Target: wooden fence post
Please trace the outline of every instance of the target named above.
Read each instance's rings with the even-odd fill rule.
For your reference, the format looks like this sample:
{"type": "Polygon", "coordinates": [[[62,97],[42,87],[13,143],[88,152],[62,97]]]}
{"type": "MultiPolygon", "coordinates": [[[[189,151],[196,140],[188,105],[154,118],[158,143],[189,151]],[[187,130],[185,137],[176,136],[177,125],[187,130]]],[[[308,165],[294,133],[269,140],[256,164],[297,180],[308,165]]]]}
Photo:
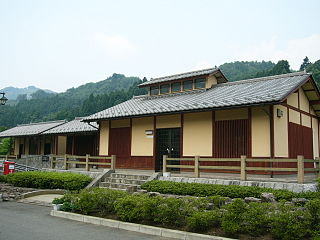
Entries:
{"type": "Polygon", "coordinates": [[[50,156],[50,168],[53,169],[54,163],[53,164],[54,158],[53,156],[50,156]]]}
{"type": "Polygon", "coordinates": [[[304,182],[304,156],[298,155],[297,158],[297,166],[298,170],[297,175],[297,180],[299,184],[303,184],[304,182]]]}
{"type": "Polygon", "coordinates": [[[67,170],[68,169],[67,162],[67,154],[65,154],[64,157],[64,169],[67,170]]]}
{"type": "Polygon", "coordinates": [[[6,155],[5,158],[6,161],[8,161],[8,155],[6,155]]]}
{"type": "Polygon", "coordinates": [[[200,177],[199,166],[199,162],[200,156],[195,156],[195,160],[194,167],[195,177],[198,178],[200,177]]]}
{"type": "Polygon", "coordinates": [[[89,156],[91,155],[87,154],[86,155],[86,162],[85,169],[86,171],[90,171],[89,164],[89,156]]]}
{"type": "Polygon", "coordinates": [[[316,163],[315,161],[316,167],[317,177],[320,177],[320,157],[316,157],[315,159],[316,163]]]}
{"type": "Polygon", "coordinates": [[[167,155],[163,155],[163,173],[167,171],[167,158],[168,156],[167,155]]]}
{"type": "Polygon", "coordinates": [[[112,155],[111,158],[111,167],[110,165],[111,170],[115,170],[116,166],[116,155],[112,155]]]}
{"type": "Polygon", "coordinates": [[[247,180],[246,165],[246,157],[245,155],[241,155],[241,163],[240,176],[240,180],[245,181],[247,180]]]}

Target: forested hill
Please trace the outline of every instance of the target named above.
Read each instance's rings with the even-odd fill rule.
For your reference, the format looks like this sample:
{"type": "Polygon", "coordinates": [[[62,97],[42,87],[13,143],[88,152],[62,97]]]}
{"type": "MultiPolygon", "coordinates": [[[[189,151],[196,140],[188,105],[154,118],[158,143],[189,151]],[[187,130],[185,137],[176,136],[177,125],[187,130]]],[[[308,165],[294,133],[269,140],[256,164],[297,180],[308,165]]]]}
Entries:
{"type": "MultiPolygon", "coordinates": [[[[75,117],[86,116],[92,114],[110,107],[132,98],[132,96],[146,93],[146,89],[140,89],[136,86],[147,79],[142,80],[136,77],[127,77],[121,74],[114,74],[105,80],[95,83],[89,83],[76,88],[72,88],[63,93],[56,94],[48,93],[40,90],[32,94],[32,99],[26,99],[22,98],[14,105],[6,105],[0,107],[0,127],[12,127],[18,124],[25,123],[54,120],[65,119],[71,120],[75,117]]],[[[274,75],[293,72],[287,60],[282,60],[277,63],[267,62],[240,62],[226,63],[220,66],[220,67],[230,82],[244,79],[274,75]]],[[[319,87],[320,79],[320,59],[312,64],[307,57],[303,61],[299,70],[305,70],[312,73],[319,87]]]]}

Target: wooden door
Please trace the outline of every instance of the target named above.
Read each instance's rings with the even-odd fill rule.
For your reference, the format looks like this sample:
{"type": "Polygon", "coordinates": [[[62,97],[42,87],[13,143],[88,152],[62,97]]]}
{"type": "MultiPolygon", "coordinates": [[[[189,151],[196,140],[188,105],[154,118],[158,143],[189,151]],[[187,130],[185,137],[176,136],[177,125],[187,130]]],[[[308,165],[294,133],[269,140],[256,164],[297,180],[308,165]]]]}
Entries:
{"type": "Polygon", "coordinates": [[[111,128],[110,130],[109,143],[109,155],[116,155],[116,167],[125,168],[133,168],[133,162],[130,161],[131,149],[131,129],[130,127],[127,127],[123,128],[111,128]]]}

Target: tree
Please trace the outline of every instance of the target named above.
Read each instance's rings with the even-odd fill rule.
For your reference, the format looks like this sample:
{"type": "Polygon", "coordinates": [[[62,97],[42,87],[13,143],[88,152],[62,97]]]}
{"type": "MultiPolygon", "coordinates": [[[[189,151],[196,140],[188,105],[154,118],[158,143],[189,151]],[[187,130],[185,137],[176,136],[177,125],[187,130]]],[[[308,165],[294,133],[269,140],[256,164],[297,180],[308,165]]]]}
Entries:
{"type": "Polygon", "coordinates": [[[312,64],[309,60],[307,56],[303,59],[303,63],[301,65],[299,70],[302,71],[306,70],[309,65],[312,64]]]}

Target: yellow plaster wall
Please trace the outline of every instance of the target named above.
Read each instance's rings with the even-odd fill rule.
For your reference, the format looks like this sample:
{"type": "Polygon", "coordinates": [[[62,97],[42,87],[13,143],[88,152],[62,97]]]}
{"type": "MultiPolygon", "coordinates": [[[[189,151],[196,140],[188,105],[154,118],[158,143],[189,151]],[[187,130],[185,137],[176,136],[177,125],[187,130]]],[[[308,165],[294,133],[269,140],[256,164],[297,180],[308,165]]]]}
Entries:
{"type": "Polygon", "coordinates": [[[216,121],[229,120],[248,119],[248,109],[246,108],[239,108],[241,109],[236,109],[224,110],[216,111],[215,114],[215,119],[216,121]]]}
{"type": "Polygon", "coordinates": [[[211,76],[209,76],[206,81],[206,88],[211,88],[212,86],[217,84],[217,80],[215,76],[213,75],[211,76]]]}
{"type": "Polygon", "coordinates": [[[269,109],[268,107],[262,108],[264,107],[255,107],[257,108],[252,108],[252,156],[255,157],[270,157],[270,119],[268,113],[269,113],[269,109]]]}
{"type": "Polygon", "coordinates": [[[300,109],[302,110],[309,113],[309,101],[304,92],[302,88],[299,89],[299,93],[300,109]]]}
{"type": "Polygon", "coordinates": [[[192,113],[184,114],[183,133],[183,156],[193,156],[197,155],[206,156],[212,156],[212,112],[202,112],[200,113],[192,113]]]}
{"type": "Polygon", "coordinates": [[[310,109],[310,113],[315,116],[316,116],[316,114],[313,108],[311,106],[310,109]]]}
{"type": "Polygon", "coordinates": [[[122,119],[118,120],[111,120],[111,128],[117,128],[130,127],[130,119],[122,119]]]}
{"type": "Polygon", "coordinates": [[[19,154],[19,150],[20,138],[16,137],[14,140],[15,144],[14,149],[14,155],[18,155],[19,154]]]}
{"type": "Polygon", "coordinates": [[[300,113],[292,109],[289,109],[289,122],[295,123],[300,125],[300,113]]]}
{"type": "Polygon", "coordinates": [[[287,107],[279,105],[275,105],[273,111],[274,109],[274,151],[275,157],[288,157],[288,122],[287,124],[288,118],[287,111],[287,107]],[[277,117],[277,108],[281,109],[283,112],[283,116],[281,117],[277,117]]]}
{"type": "Polygon", "coordinates": [[[287,104],[294,107],[299,108],[299,105],[298,100],[299,102],[298,92],[291,94],[287,99],[287,104]]]}
{"type": "Polygon", "coordinates": [[[156,128],[177,128],[181,127],[181,115],[179,114],[175,114],[177,115],[171,115],[157,116],[156,119],[156,128]]]}
{"type": "Polygon", "coordinates": [[[101,121],[100,124],[100,135],[99,140],[100,138],[99,147],[99,155],[108,155],[109,137],[109,121],[101,121]]]}
{"type": "Polygon", "coordinates": [[[58,148],[57,152],[59,152],[56,154],[60,155],[62,155],[66,154],[67,141],[67,137],[65,136],[58,136],[58,148]]]}
{"type": "Polygon", "coordinates": [[[29,138],[27,137],[25,138],[24,139],[24,146],[25,150],[24,154],[27,155],[29,155],[29,138]]]}
{"type": "Polygon", "coordinates": [[[132,129],[131,156],[153,156],[153,144],[154,140],[153,137],[155,136],[146,135],[145,132],[147,130],[154,130],[154,118],[152,117],[147,117],[143,118],[136,118],[132,119],[132,129]]]}
{"type": "Polygon", "coordinates": [[[301,117],[302,125],[310,128],[311,126],[311,117],[304,114],[301,114],[301,117]]]}
{"type": "Polygon", "coordinates": [[[319,137],[318,139],[319,130],[318,119],[312,118],[312,124],[313,140],[313,149],[314,157],[319,157],[319,137]]]}

